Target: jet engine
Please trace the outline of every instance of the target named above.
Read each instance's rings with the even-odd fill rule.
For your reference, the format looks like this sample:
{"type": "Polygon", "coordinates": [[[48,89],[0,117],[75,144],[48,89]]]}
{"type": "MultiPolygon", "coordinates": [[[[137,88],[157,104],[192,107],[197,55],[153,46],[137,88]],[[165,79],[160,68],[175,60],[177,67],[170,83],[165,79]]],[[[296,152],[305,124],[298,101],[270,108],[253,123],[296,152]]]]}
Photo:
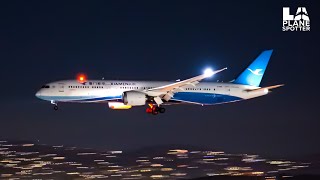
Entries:
{"type": "Polygon", "coordinates": [[[128,92],[124,92],[122,96],[123,98],[123,102],[125,105],[136,106],[141,106],[146,104],[146,100],[147,100],[146,94],[145,94],[141,92],[133,91],[126,91],[128,92]]]}

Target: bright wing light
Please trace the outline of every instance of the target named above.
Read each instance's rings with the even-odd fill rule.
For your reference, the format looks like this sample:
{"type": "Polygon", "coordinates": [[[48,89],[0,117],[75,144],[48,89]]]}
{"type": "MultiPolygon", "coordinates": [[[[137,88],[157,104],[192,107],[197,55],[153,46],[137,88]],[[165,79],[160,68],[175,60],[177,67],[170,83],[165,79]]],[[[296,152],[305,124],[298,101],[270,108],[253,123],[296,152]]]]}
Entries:
{"type": "Polygon", "coordinates": [[[205,69],[204,73],[205,77],[211,77],[214,73],[214,71],[210,68],[206,68],[208,69],[205,69]]]}

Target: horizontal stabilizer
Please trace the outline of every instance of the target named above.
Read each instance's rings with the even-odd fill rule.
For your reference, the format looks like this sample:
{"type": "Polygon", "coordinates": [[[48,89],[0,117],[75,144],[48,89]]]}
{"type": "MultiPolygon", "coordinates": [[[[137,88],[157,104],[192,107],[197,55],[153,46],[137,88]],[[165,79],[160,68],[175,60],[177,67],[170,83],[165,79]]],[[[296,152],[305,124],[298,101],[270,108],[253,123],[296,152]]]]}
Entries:
{"type": "Polygon", "coordinates": [[[273,89],[284,86],[284,84],[278,84],[280,85],[275,85],[266,87],[262,87],[257,89],[252,89],[246,90],[244,91],[251,92],[264,90],[268,90],[273,89]]]}

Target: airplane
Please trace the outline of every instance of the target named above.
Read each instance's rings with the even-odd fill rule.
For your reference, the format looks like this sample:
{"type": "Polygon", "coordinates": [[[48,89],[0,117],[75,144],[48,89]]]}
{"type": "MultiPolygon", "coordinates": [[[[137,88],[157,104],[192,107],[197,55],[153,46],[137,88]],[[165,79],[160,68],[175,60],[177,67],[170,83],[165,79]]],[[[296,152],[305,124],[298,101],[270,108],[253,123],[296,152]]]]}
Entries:
{"type": "Polygon", "coordinates": [[[42,86],[35,96],[43,100],[50,101],[54,106],[54,110],[58,110],[58,103],[62,102],[83,103],[107,103],[110,109],[129,109],[135,106],[143,106],[148,105],[146,111],[147,113],[155,115],[162,113],[166,110],[164,106],[168,105],[183,104],[193,104],[202,106],[236,102],[263,96],[269,93],[271,89],[277,88],[283,86],[282,84],[264,87],[259,87],[261,81],[265,72],[273,50],[265,50],[237,77],[232,81],[226,83],[220,82],[199,82],[202,80],[210,77],[227,69],[228,68],[224,68],[214,71],[210,69],[205,70],[203,74],[185,80],[169,81],[140,81],[118,80],[88,80],[85,74],[80,75],[74,80],[64,80],[48,83],[42,86]]]}

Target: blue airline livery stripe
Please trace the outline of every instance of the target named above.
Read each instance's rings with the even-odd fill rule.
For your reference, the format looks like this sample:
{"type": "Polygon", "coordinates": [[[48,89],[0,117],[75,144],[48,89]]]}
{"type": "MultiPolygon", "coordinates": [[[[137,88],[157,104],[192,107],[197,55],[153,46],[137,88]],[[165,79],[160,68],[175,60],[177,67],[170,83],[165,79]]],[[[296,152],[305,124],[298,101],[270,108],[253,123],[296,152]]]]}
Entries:
{"type": "MultiPolygon", "coordinates": [[[[188,92],[176,92],[171,100],[180,101],[191,102],[201,104],[212,104],[228,102],[233,101],[241,100],[242,98],[237,97],[223,94],[205,93],[189,92],[188,92]]],[[[116,96],[96,97],[95,96],[89,97],[91,96],[44,96],[38,97],[42,99],[52,101],[50,100],[59,101],[80,102],[86,102],[105,101],[118,100],[122,98],[122,97],[123,96],[120,95],[116,96]]]]}
{"type": "Polygon", "coordinates": [[[242,100],[243,99],[235,96],[226,95],[222,94],[205,93],[187,92],[177,92],[177,94],[176,92],[171,100],[182,101],[192,102],[202,104],[213,104],[226,102],[242,100]]]}
{"type": "Polygon", "coordinates": [[[72,101],[76,102],[83,101],[87,102],[96,101],[103,101],[116,99],[120,99],[123,97],[120,95],[116,96],[108,96],[104,97],[88,96],[39,96],[39,98],[46,100],[52,101],[50,100],[59,101],[72,101]]]}

